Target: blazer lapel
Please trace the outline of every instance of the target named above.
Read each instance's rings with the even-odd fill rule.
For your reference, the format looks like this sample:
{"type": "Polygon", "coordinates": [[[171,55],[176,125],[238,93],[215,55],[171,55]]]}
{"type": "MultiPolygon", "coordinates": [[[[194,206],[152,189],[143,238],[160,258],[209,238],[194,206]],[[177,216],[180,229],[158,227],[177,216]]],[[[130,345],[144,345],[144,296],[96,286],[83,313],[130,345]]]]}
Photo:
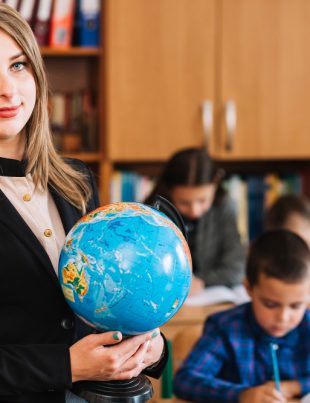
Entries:
{"type": "Polygon", "coordinates": [[[52,264],[48,255],[44,248],[29,227],[15,208],[0,189],[0,221],[4,223],[10,230],[14,232],[16,237],[21,241],[26,244],[29,251],[29,253],[34,253],[42,265],[47,271],[51,278],[55,283],[59,284],[58,279],[52,264]]]}
{"type": "MultiPolygon", "coordinates": [[[[16,237],[26,244],[29,251],[29,253],[34,253],[42,265],[47,271],[53,281],[59,285],[58,279],[52,264],[48,255],[44,248],[29,227],[15,208],[10,202],[2,191],[0,189],[0,221],[4,223],[9,228],[14,232],[16,237]]],[[[60,215],[66,235],[72,227],[78,220],[81,216],[81,214],[78,210],[65,200],[57,193],[54,191],[50,190],[60,215]]]]}

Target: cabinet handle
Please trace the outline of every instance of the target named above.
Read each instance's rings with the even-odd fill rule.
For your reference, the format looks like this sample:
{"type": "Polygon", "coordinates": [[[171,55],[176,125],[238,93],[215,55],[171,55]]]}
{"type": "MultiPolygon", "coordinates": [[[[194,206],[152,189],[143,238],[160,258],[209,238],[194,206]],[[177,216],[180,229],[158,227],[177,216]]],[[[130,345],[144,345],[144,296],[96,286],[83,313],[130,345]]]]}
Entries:
{"type": "Polygon", "coordinates": [[[210,144],[210,142],[213,126],[213,105],[211,101],[209,100],[205,100],[202,105],[202,124],[204,136],[205,144],[206,148],[208,148],[210,144]]]}
{"type": "Polygon", "coordinates": [[[226,132],[227,132],[225,148],[227,151],[231,151],[233,148],[233,142],[236,131],[237,115],[236,109],[236,105],[234,101],[230,99],[226,101],[225,106],[225,114],[226,132]]]}

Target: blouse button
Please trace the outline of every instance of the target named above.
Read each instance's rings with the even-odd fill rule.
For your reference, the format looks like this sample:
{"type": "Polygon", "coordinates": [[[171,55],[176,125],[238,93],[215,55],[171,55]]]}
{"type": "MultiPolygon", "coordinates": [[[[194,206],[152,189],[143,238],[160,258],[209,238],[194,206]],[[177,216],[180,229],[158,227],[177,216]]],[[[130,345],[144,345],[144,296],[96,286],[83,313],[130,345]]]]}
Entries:
{"type": "Polygon", "coordinates": [[[44,236],[47,237],[51,237],[52,235],[52,230],[50,229],[46,229],[44,232],[44,236]]]}
{"type": "Polygon", "coordinates": [[[23,199],[26,203],[27,202],[31,200],[31,195],[28,193],[27,193],[23,195],[23,199]]]}

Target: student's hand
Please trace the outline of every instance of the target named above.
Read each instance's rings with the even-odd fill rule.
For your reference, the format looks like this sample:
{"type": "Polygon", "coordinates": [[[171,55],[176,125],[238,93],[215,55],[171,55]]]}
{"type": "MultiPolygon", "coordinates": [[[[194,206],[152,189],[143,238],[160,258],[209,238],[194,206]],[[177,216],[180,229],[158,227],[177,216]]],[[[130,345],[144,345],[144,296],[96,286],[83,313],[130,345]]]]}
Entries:
{"type": "Polygon", "coordinates": [[[291,381],[282,381],[281,384],[281,391],[284,396],[288,399],[291,399],[295,397],[300,395],[301,391],[301,387],[298,381],[294,380],[289,380],[291,381]]]}
{"type": "Polygon", "coordinates": [[[93,334],[85,337],[74,344],[70,348],[70,358],[71,364],[72,382],[83,380],[117,380],[130,379],[138,375],[146,367],[157,361],[160,357],[161,353],[160,349],[163,345],[162,337],[158,335],[159,329],[153,331],[126,339],[121,342],[123,335],[119,332],[108,332],[100,334],[93,334]]]}
{"type": "Polygon", "coordinates": [[[198,294],[203,290],[205,286],[203,280],[193,275],[192,276],[191,286],[190,288],[189,295],[187,296],[192,296],[198,294]]]}
{"type": "Polygon", "coordinates": [[[287,402],[286,398],[278,391],[276,390],[274,382],[268,382],[268,383],[258,386],[247,389],[240,393],[239,400],[240,403],[280,403],[287,402]]]}

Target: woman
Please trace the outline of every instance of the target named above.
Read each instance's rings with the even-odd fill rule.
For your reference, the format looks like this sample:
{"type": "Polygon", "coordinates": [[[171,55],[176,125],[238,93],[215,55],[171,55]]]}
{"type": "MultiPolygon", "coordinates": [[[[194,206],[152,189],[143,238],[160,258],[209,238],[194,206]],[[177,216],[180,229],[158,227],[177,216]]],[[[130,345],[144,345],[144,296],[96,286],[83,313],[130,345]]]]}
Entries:
{"type": "Polygon", "coordinates": [[[244,273],[244,255],[236,225],[235,214],[231,202],[226,196],[220,184],[222,172],[216,169],[212,160],[203,148],[189,148],[180,151],[173,155],[165,165],[161,178],[147,201],[151,203],[157,193],[164,196],[174,204],[183,217],[188,233],[188,241],[192,256],[194,273],[190,295],[200,292],[205,286],[222,285],[230,287],[241,283],[244,273]]]}
{"type": "Polygon", "coordinates": [[[159,376],[166,359],[163,339],[158,330],[127,339],[120,343],[122,336],[119,331],[88,335],[74,343],[77,320],[65,301],[56,275],[58,258],[66,234],[82,215],[98,206],[96,186],[89,170],[82,162],[75,160],[64,161],[56,153],[51,140],[48,122],[47,103],[48,89],[42,60],[38,46],[29,26],[16,11],[4,4],[0,4],[0,257],[1,261],[0,272],[0,402],[72,402],[70,391],[73,382],[83,380],[114,380],[129,379],[143,371],[150,375],[159,376]]]}

